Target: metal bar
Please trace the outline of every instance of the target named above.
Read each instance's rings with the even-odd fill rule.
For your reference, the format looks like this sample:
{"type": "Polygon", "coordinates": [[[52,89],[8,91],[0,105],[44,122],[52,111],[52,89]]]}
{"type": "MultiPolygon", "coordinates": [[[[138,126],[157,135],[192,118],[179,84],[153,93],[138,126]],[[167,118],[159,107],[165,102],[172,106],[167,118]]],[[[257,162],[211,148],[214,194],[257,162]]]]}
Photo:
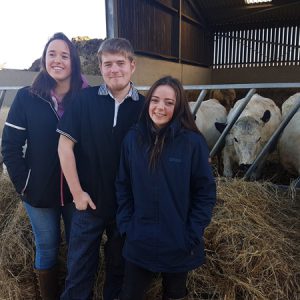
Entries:
{"type": "Polygon", "coordinates": [[[225,140],[225,138],[227,134],[233,126],[236,121],[244,109],[247,105],[253,95],[256,91],[256,89],[251,89],[247,94],[240,106],[237,108],[236,112],[231,120],[226,126],[224,130],[217,141],[213,148],[210,152],[210,157],[212,157],[217,153],[219,149],[223,144],[225,140]]]}
{"type": "Polygon", "coordinates": [[[279,30],[278,37],[279,42],[277,43],[279,43],[277,47],[278,47],[277,63],[277,67],[278,66],[282,65],[283,49],[282,45],[284,38],[284,33],[283,29],[284,29],[283,27],[279,27],[278,30],[279,30]]]}
{"type": "Polygon", "coordinates": [[[253,31],[255,30],[251,29],[250,28],[250,32],[249,35],[250,33],[249,49],[249,62],[250,62],[249,66],[253,67],[253,55],[254,57],[253,53],[254,49],[253,43],[254,45],[253,38],[253,31]]]}
{"type": "Polygon", "coordinates": [[[278,66],[278,60],[279,48],[279,44],[278,46],[279,41],[280,29],[278,28],[274,28],[275,32],[274,30],[274,55],[273,66],[278,66]]]}
{"type": "Polygon", "coordinates": [[[218,47],[217,56],[218,60],[217,58],[217,68],[220,68],[221,62],[221,39],[219,31],[217,34],[217,43],[218,47]]]}
{"type": "Polygon", "coordinates": [[[3,89],[0,94],[0,110],[1,110],[2,105],[5,97],[6,91],[7,90],[3,89]]]}
{"type": "Polygon", "coordinates": [[[268,66],[271,66],[272,65],[273,57],[273,44],[274,34],[273,29],[275,28],[269,28],[269,49],[268,66]]]}
{"type": "Polygon", "coordinates": [[[296,52],[297,56],[296,61],[296,65],[299,66],[300,54],[299,44],[300,38],[300,27],[298,26],[297,25],[298,31],[297,38],[297,42],[296,46],[297,46],[296,50],[297,48],[296,52]]]}
{"type": "MultiPolygon", "coordinates": [[[[183,85],[184,89],[189,90],[200,90],[207,89],[205,90],[218,89],[228,89],[229,87],[232,89],[249,89],[256,88],[254,89],[268,88],[272,88],[276,89],[281,88],[300,88],[300,82],[297,82],[293,83],[260,83],[238,84],[224,84],[202,85],[183,85]]],[[[23,87],[24,86],[0,86],[0,91],[5,90],[10,91],[17,90],[23,87]]],[[[146,91],[150,89],[150,86],[136,86],[137,89],[141,91],[146,91]]]]}
{"type": "Polygon", "coordinates": [[[223,45],[224,38],[223,33],[221,33],[220,38],[220,66],[219,64],[220,68],[223,68],[225,63],[224,62],[224,58],[223,53],[224,55],[224,43],[223,45]]]}
{"type": "Polygon", "coordinates": [[[257,32],[257,52],[258,50],[257,55],[257,66],[260,67],[261,67],[261,46],[260,48],[261,44],[262,34],[262,29],[258,29],[257,32]]]}
{"type": "Polygon", "coordinates": [[[178,43],[177,45],[178,49],[178,53],[179,63],[181,63],[182,59],[182,47],[181,49],[182,43],[182,0],[178,0],[179,7],[178,14],[178,43]]]}
{"type": "MultiPolygon", "coordinates": [[[[298,27],[296,26],[294,26],[294,32],[293,37],[294,43],[293,41],[293,46],[296,47],[298,43],[297,38],[298,27]]],[[[296,48],[294,48],[293,52],[293,56],[292,61],[293,59],[293,65],[296,65],[296,57],[297,59],[296,55],[297,51],[296,53],[296,48]]]]}
{"type": "Polygon", "coordinates": [[[242,44],[242,34],[240,29],[239,34],[239,44],[238,59],[238,63],[237,67],[240,68],[241,66],[241,60],[242,44]]]}
{"type": "Polygon", "coordinates": [[[289,33],[289,39],[288,54],[288,65],[291,65],[292,63],[292,51],[293,35],[293,28],[292,26],[288,27],[290,28],[289,33]]]}
{"type": "Polygon", "coordinates": [[[263,48],[265,49],[264,60],[264,66],[267,66],[269,61],[270,52],[269,39],[269,28],[265,28],[265,33],[266,39],[263,44],[263,48]]]}
{"type": "Polygon", "coordinates": [[[234,67],[237,67],[237,63],[238,51],[238,41],[237,37],[238,31],[234,31],[234,44],[235,42],[234,49],[235,53],[234,54],[234,67]]]}
{"type": "Polygon", "coordinates": [[[285,39],[284,54],[285,54],[284,61],[284,65],[287,66],[288,64],[289,59],[288,61],[289,56],[288,58],[289,50],[288,44],[289,42],[289,38],[291,34],[290,29],[290,27],[286,27],[285,30],[285,39]]]}
{"type": "MultiPolygon", "coordinates": [[[[249,89],[256,88],[254,89],[267,88],[272,88],[276,89],[281,88],[300,88],[300,82],[296,82],[298,83],[259,83],[239,84],[226,84],[206,85],[183,85],[184,89],[189,90],[200,90],[205,89],[209,90],[214,89],[228,89],[229,87],[232,89],[249,89]]],[[[141,91],[145,91],[149,90],[150,86],[136,86],[137,89],[141,91]]]]}
{"type": "Polygon", "coordinates": [[[300,107],[300,95],[298,98],[298,102],[289,112],[282,121],[278,127],[274,132],[268,141],[262,149],[256,158],[253,163],[247,171],[244,177],[245,180],[248,180],[250,178],[251,174],[257,167],[262,158],[264,158],[266,154],[267,155],[274,143],[276,143],[280,135],[287,125],[292,118],[293,117],[300,107]]]}
{"type": "Polygon", "coordinates": [[[117,0],[105,0],[106,21],[106,29],[107,37],[110,38],[118,37],[119,35],[118,12],[118,5],[117,0]]]}
{"type": "Polygon", "coordinates": [[[193,117],[194,116],[195,116],[199,108],[207,93],[207,90],[202,90],[199,95],[196,101],[195,105],[192,110],[193,117]]]}

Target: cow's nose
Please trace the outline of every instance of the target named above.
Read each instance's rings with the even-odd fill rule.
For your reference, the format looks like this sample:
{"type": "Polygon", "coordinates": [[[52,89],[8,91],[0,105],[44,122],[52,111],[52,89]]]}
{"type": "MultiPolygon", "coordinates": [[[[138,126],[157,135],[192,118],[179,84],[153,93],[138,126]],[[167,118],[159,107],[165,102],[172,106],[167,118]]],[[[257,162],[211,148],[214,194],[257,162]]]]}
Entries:
{"type": "Polygon", "coordinates": [[[250,168],[251,164],[240,164],[239,166],[239,170],[245,172],[250,168]]]}

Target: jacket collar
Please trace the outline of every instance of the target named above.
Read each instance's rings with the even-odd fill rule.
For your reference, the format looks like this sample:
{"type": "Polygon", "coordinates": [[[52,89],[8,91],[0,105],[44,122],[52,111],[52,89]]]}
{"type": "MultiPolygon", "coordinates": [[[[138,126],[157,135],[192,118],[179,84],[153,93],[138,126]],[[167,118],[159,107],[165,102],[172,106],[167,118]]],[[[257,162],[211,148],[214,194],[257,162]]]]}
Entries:
{"type": "MultiPolygon", "coordinates": [[[[124,99],[125,99],[131,96],[132,100],[137,101],[139,100],[139,96],[138,91],[134,86],[132,82],[130,82],[130,89],[127,95],[124,99]]],[[[99,87],[98,91],[98,95],[110,95],[110,97],[114,99],[114,98],[108,88],[106,84],[101,84],[99,87]]]]}

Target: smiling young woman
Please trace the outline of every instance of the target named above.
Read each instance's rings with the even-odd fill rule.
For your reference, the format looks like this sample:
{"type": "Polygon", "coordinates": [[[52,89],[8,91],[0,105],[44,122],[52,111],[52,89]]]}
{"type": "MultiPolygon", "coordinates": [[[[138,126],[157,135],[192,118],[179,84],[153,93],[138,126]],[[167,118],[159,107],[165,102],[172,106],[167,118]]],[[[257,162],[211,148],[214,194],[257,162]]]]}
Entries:
{"type": "Polygon", "coordinates": [[[35,239],[36,252],[35,261],[35,271],[38,278],[42,299],[59,299],[57,270],[56,268],[59,248],[61,241],[60,221],[62,216],[64,222],[67,244],[69,239],[71,221],[74,208],[71,195],[60,168],[57,150],[59,136],[56,131],[58,121],[68,107],[72,105],[72,101],[81,88],[86,86],[81,77],[80,60],[75,45],[62,33],[57,33],[46,43],[41,59],[41,70],[33,82],[31,86],[20,89],[15,98],[8,115],[3,132],[2,145],[3,158],[12,181],[23,202],[31,223],[35,239]],[[24,156],[22,150],[26,143],[27,149],[24,156]]]}
{"type": "Polygon", "coordinates": [[[139,123],[129,131],[124,140],[121,155],[120,166],[116,184],[118,208],[117,217],[117,222],[120,233],[126,238],[123,252],[126,262],[124,282],[120,300],[142,300],[155,273],[161,273],[163,280],[163,299],[183,299],[187,296],[186,282],[189,271],[204,263],[204,245],[203,236],[205,227],[209,224],[216,199],[216,188],[211,168],[208,162],[209,153],[205,139],[197,129],[181,84],[177,79],[167,76],[154,83],[147,94],[146,101],[139,123]]]}

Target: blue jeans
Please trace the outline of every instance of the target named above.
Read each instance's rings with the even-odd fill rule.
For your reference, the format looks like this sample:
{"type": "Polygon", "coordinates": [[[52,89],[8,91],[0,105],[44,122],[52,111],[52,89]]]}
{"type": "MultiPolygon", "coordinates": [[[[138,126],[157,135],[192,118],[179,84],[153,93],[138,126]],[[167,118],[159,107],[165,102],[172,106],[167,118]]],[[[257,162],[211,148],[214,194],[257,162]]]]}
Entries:
{"type": "Polygon", "coordinates": [[[107,222],[89,210],[80,211],[75,209],[73,218],[69,246],[67,268],[68,266],[68,272],[66,280],[65,289],[61,296],[61,300],[85,300],[92,299],[95,276],[98,269],[99,259],[100,245],[103,234],[106,230],[107,240],[104,247],[105,263],[105,280],[103,288],[103,300],[112,300],[118,298],[123,283],[124,267],[124,261],[122,257],[123,240],[120,236],[114,221],[107,222]]]}
{"type": "MultiPolygon", "coordinates": [[[[120,300],[143,300],[149,287],[156,274],[150,271],[140,267],[126,260],[125,269],[124,285],[122,289],[120,300]]],[[[163,299],[182,299],[187,295],[187,291],[186,284],[188,272],[182,272],[178,273],[161,273],[162,278],[163,294],[163,299]]]]}
{"type": "Polygon", "coordinates": [[[61,241],[61,233],[60,222],[62,217],[64,222],[66,239],[67,243],[68,243],[73,212],[74,212],[74,203],[69,203],[62,207],[50,208],[39,208],[33,207],[24,201],[23,203],[29,217],[31,224],[35,240],[36,253],[35,256],[35,268],[39,270],[52,269],[57,263],[58,254],[61,241]]]}

